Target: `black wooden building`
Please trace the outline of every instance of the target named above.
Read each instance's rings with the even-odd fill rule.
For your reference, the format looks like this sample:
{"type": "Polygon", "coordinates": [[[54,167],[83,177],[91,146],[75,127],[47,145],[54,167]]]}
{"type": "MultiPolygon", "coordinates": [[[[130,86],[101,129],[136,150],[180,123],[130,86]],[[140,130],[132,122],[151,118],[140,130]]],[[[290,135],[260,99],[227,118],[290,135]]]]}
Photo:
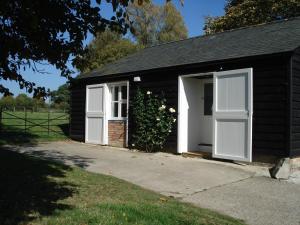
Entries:
{"type": "Polygon", "coordinates": [[[102,68],[79,76],[71,85],[71,120],[70,133],[72,138],[82,141],[93,143],[116,146],[130,146],[130,138],[133,131],[130,116],[130,104],[138,87],[157,93],[164,92],[169,107],[175,108],[177,113],[177,123],[168,139],[166,147],[171,151],[181,153],[191,151],[211,151],[215,157],[248,161],[252,161],[252,155],[261,154],[285,157],[300,157],[300,17],[286,20],[228,31],[212,35],[202,36],[164,44],[147,48],[102,68]],[[211,109],[207,108],[211,103],[211,109]]]}

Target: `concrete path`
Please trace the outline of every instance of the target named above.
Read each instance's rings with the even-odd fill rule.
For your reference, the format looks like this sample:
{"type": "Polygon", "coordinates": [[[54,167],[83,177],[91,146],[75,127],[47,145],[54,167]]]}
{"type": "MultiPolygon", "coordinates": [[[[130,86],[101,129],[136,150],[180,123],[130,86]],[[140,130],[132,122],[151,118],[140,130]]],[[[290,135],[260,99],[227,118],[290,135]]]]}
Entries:
{"type": "Polygon", "coordinates": [[[271,225],[300,225],[300,185],[293,184],[261,176],[266,173],[266,169],[257,167],[239,165],[228,163],[199,159],[185,158],[171,154],[161,153],[150,154],[146,153],[134,152],[123,149],[91,145],[74,142],[53,142],[31,147],[9,147],[13,150],[52,159],[58,160],[68,164],[80,166],[90,171],[114,176],[155,191],[168,196],[173,196],[183,201],[190,202],[198,206],[212,209],[237,218],[245,220],[248,224],[271,225]]]}

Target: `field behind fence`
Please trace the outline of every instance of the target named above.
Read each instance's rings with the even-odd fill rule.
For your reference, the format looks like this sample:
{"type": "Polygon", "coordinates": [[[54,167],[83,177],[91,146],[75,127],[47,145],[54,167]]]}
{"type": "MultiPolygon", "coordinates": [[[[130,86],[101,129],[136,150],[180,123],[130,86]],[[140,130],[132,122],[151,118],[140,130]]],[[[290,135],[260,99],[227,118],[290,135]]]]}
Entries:
{"type": "Polygon", "coordinates": [[[35,112],[31,110],[22,110],[11,111],[0,109],[0,144],[2,139],[10,139],[15,140],[21,143],[23,138],[26,142],[27,139],[45,139],[43,140],[62,139],[67,138],[69,134],[69,114],[64,112],[53,111],[47,110],[49,111],[44,110],[40,112],[35,112]]]}

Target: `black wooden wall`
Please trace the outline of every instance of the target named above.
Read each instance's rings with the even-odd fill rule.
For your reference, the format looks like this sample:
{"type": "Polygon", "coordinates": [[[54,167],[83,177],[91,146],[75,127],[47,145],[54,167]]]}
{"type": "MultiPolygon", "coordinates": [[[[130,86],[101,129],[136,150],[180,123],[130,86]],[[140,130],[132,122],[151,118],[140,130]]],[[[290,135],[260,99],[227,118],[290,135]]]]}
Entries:
{"type": "Polygon", "coordinates": [[[288,90],[288,74],[289,68],[288,66],[289,58],[279,58],[268,61],[257,62],[254,66],[253,77],[253,152],[255,153],[272,154],[278,156],[287,156],[288,136],[288,129],[289,125],[288,120],[288,112],[289,114],[288,105],[289,101],[288,90]]]}
{"type": "MultiPolygon", "coordinates": [[[[280,156],[285,156],[288,154],[289,120],[289,112],[288,107],[289,103],[288,96],[288,84],[290,59],[289,55],[276,55],[272,56],[267,56],[219,62],[208,64],[186,66],[185,68],[179,68],[167,69],[156,71],[141,72],[137,74],[124,75],[118,78],[102,77],[79,80],[79,83],[75,84],[72,89],[71,130],[71,135],[80,140],[84,140],[84,129],[85,89],[85,84],[100,83],[128,79],[130,82],[130,103],[138,86],[155,93],[159,94],[163,91],[167,100],[169,105],[177,109],[178,91],[178,76],[186,74],[245,68],[252,67],[254,72],[253,83],[254,81],[254,87],[253,91],[254,97],[253,132],[253,150],[254,154],[258,153],[269,154],[280,156]],[[138,83],[133,82],[133,76],[140,76],[142,81],[138,83]]],[[[169,138],[166,147],[170,152],[176,152],[177,144],[177,131],[176,126],[169,138]]],[[[131,125],[129,116],[129,141],[133,129],[131,125]]],[[[299,85],[300,83],[300,74],[299,76],[299,85]]]]}
{"type": "Polygon", "coordinates": [[[85,134],[85,108],[86,90],[84,85],[81,85],[74,82],[72,86],[71,87],[70,116],[70,137],[74,139],[75,140],[84,141],[85,139],[84,132],[85,134]]]}
{"type": "Polygon", "coordinates": [[[294,53],[291,59],[291,113],[291,126],[290,141],[291,139],[290,148],[290,156],[293,157],[300,156],[300,49],[297,49],[294,53]]]}

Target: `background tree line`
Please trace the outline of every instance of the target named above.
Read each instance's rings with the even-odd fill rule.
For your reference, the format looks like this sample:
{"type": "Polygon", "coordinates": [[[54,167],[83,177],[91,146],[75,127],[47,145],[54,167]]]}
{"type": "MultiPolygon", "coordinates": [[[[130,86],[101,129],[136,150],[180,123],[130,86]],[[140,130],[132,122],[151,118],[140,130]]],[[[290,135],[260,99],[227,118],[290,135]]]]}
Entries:
{"type": "Polygon", "coordinates": [[[36,111],[40,108],[45,108],[48,106],[47,105],[43,99],[33,98],[32,98],[25,94],[20,94],[15,97],[11,96],[3,96],[0,100],[0,108],[13,111],[17,111],[26,109],[30,109],[36,111]]]}
{"type": "Polygon", "coordinates": [[[50,102],[46,102],[43,98],[34,97],[30,97],[27,95],[22,93],[14,97],[12,95],[4,96],[0,99],[0,108],[2,108],[8,110],[15,111],[27,109],[27,110],[38,111],[42,109],[55,109],[57,110],[68,111],[70,106],[69,104],[70,100],[69,84],[65,84],[60,86],[57,90],[52,91],[50,94],[50,102]]]}

